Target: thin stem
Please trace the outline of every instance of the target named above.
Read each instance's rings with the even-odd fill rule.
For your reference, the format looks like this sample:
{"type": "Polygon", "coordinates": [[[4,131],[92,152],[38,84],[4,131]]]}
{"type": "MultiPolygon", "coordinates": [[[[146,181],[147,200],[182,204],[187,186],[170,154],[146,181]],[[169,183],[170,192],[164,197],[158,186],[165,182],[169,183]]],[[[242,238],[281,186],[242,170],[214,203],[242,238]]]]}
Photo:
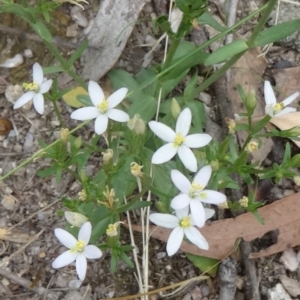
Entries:
{"type": "Polygon", "coordinates": [[[65,124],[61,116],[61,114],[58,108],[57,103],[55,100],[53,101],[54,109],[55,111],[60,123],[60,127],[65,127],[65,124]]]}
{"type": "MultiPolygon", "coordinates": [[[[61,141],[61,138],[59,138],[59,139],[53,142],[53,143],[42,149],[41,149],[35,153],[29,158],[24,161],[12,170],[0,178],[0,182],[16,172],[16,171],[25,166],[36,158],[37,158],[43,154],[46,151],[61,141]]],[[[88,120],[75,127],[72,131],[71,129],[70,134],[74,133],[75,132],[82,127],[87,124],[90,120],[88,120]]]]}

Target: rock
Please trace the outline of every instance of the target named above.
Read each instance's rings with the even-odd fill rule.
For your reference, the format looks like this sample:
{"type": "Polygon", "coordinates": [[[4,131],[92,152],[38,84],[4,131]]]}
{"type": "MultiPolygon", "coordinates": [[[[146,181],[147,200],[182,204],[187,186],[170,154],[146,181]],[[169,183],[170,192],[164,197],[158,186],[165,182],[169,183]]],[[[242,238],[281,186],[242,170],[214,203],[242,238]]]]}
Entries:
{"type": "Polygon", "coordinates": [[[76,23],[73,24],[67,27],[66,34],[67,37],[76,37],[78,34],[78,24],[76,23]]]}
{"type": "Polygon", "coordinates": [[[23,55],[27,58],[32,58],[33,56],[32,50],[30,49],[25,49],[23,53],[23,55]]]}
{"type": "Polygon", "coordinates": [[[291,271],[295,271],[298,267],[299,263],[297,259],[297,255],[293,249],[291,247],[283,252],[281,258],[280,256],[280,261],[284,264],[285,268],[291,271]]]}
{"type": "Polygon", "coordinates": [[[6,210],[13,211],[15,207],[16,199],[14,196],[10,195],[4,195],[1,202],[2,205],[6,210]]]}
{"type": "Polygon", "coordinates": [[[269,290],[268,291],[268,300],[292,300],[288,293],[285,290],[282,284],[278,283],[275,287],[269,290]]]}
{"type": "Polygon", "coordinates": [[[299,294],[300,296],[300,284],[297,280],[293,279],[290,278],[285,275],[281,275],[280,278],[279,278],[284,287],[292,297],[297,297],[299,294]]]}
{"type": "Polygon", "coordinates": [[[81,8],[77,6],[73,6],[71,9],[71,13],[70,13],[72,20],[78,24],[79,26],[83,27],[87,27],[88,25],[88,20],[83,13],[81,8]]]}

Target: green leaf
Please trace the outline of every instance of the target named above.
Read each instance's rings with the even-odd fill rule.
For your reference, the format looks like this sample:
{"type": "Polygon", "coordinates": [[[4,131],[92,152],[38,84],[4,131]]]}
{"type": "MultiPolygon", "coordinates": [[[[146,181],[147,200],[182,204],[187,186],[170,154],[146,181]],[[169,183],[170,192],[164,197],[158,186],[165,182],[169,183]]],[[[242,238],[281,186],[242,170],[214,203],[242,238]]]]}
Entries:
{"type": "Polygon", "coordinates": [[[48,167],[42,170],[39,170],[35,173],[40,177],[45,178],[50,176],[56,174],[58,167],[57,165],[53,165],[55,166],[48,167]]]}
{"type": "Polygon", "coordinates": [[[222,32],[228,29],[220,25],[212,15],[206,12],[205,12],[199,17],[198,18],[198,23],[201,24],[205,24],[209,25],[216,30],[220,32],[222,32]]]}
{"type": "Polygon", "coordinates": [[[130,258],[123,252],[120,253],[120,257],[130,268],[134,268],[134,265],[130,258]]]}
{"type": "Polygon", "coordinates": [[[186,106],[190,108],[192,112],[192,116],[193,124],[197,132],[197,133],[202,132],[203,132],[203,124],[205,123],[206,119],[203,103],[199,101],[194,101],[186,103],[188,104],[186,106]]]}
{"type": "Polygon", "coordinates": [[[89,96],[90,95],[79,94],[81,95],[77,95],[76,98],[79,102],[80,102],[85,106],[93,106],[93,104],[89,96]]]}
{"type": "Polygon", "coordinates": [[[64,72],[64,69],[60,66],[51,66],[49,67],[44,67],[43,70],[44,75],[46,75],[60,72],[64,72]]]}
{"type": "Polygon", "coordinates": [[[88,47],[89,41],[87,40],[83,42],[76,50],[72,55],[70,59],[68,61],[69,67],[70,67],[74,64],[76,60],[80,58],[82,54],[86,49],[88,47]]]}
{"type": "Polygon", "coordinates": [[[154,116],[156,111],[157,103],[156,99],[152,96],[144,95],[143,97],[133,102],[127,112],[132,118],[136,114],[137,114],[146,122],[150,121],[153,117],[154,116]]]}
{"type": "Polygon", "coordinates": [[[36,23],[31,23],[32,28],[33,28],[40,38],[44,41],[49,42],[47,43],[52,43],[52,37],[50,32],[44,24],[44,23],[40,21],[36,21],[36,23]]]}
{"type": "Polygon", "coordinates": [[[217,273],[219,260],[214,259],[206,257],[194,255],[189,253],[185,253],[187,257],[195,266],[201,270],[201,272],[204,272],[211,276],[215,276],[216,274],[217,273]]]}
{"type": "Polygon", "coordinates": [[[109,224],[113,223],[113,219],[112,216],[109,216],[104,219],[100,220],[93,228],[90,241],[91,244],[95,243],[106,231],[106,228],[107,230],[109,224]]]}
{"type": "Polygon", "coordinates": [[[264,45],[279,41],[289,36],[299,29],[300,27],[300,19],[296,19],[296,20],[289,21],[278,24],[267,29],[262,31],[257,37],[253,44],[248,46],[252,47],[262,46],[264,45]]]}
{"type": "Polygon", "coordinates": [[[205,65],[207,66],[223,62],[237,54],[241,53],[249,48],[246,42],[247,41],[240,39],[242,40],[237,40],[218,49],[214,52],[208,56],[208,57],[205,61],[205,65]]]}
{"type": "Polygon", "coordinates": [[[125,212],[125,211],[137,209],[146,207],[151,206],[152,203],[148,201],[135,201],[132,203],[130,202],[126,204],[119,207],[118,207],[117,211],[118,213],[125,212]]]}
{"type": "MultiPolygon", "coordinates": [[[[142,68],[136,76],[135,78],[137,83],[140,84],[141,84],[147,81],[151,80],[156,77],[156,75],[154,71],[155,70],[142,68]]],[[[155,96],[155,92],[157,91],[157,82],[156,79],[153,83],[146,87],[143,91],[148,95],[155,96]]]]}

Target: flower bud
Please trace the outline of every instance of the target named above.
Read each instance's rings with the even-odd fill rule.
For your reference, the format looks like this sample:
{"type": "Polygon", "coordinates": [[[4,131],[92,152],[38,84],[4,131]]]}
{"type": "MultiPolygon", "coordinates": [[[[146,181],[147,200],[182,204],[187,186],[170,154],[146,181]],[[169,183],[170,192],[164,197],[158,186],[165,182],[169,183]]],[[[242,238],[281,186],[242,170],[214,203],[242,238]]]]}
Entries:
{"type": "Polygon", "coordinates": [[[109,224],[107,230],[106,229],[106,234],[110,237],[117,236],[118,232],[117,228],[120,223],[124,223],[122,222],[117,222],[113,224],[109,224]]]}
{"type": "Polygon", "coordinates": [[[137,135],[144,134],[145,134],[146,130],[146,125],[143,119],[142,120],[138,114],[137,113],[134,117],[127,122],[127,126],[129,129],[134,131],[137,135]]]}
{"type": "Polygon", "coordinates": [[[300,176],[294,176],[294,178],[293,178],[296,185],[299,186],[300,186],[300,176]]]}
{"type": "Polygon", "coordinates": [[[83,190],[85,189],[81,190],[78,194],[80,200],[84,201],[88,198],[87,197],[85,190],[83,190]]]}
{"type": "Polygon", "coordinates": [[[245,104],[246,107],[248,111],[252,114],[257,104],[255,92],[254,90],[251,90],[250,94],[246,97],[245,104]]]}
{"type": "Polygon", "coordinates": [[[88,179],[88,177],[86,173],[82,170],[81,169],[79,176],[80,176],[80,180],[83,182],[86,182],[88,179]]]}
{"type": "Polygon", "coordinates": [[[113,150],[111,149],[107,149],[106,151],[101,153],[103,156],[103,162],[104,164],[108,164],[112,158],[113,156],[113,150]]]}
{"type": "Polygon", "coordinates": [[[79,149],[82,145],[82,137],[80,136],[76,138],[74,142],[74,145],[76,149],[79,149]]]}
{"type": "Polygon", "coordinates": [[[239,204],[243,207],[247,208],[248,207],[248,203],[249,201],[247,197],[245,196],[243,196],[243,198],[239,200],[239,204]]]}
{"type": "Polygon", "coordinates": [[[295,126],[297,127],[294,127],[290,129],[286,132],[288,132],[288,137],[296,137],[300,136],[300,128],[299,126],[295,126]]]}
{"type": "Polygon", "coordinates": [[[300,167],[300,154],[297,154],[293,156],[290,161],[290,166],[293,167],[300,167]]]}
{"type": "Polygon", "coordinates": [[[69,129],[67,128],[63,128],[60,130],[60,134],[62,141],[66,143],[68,140],[69,133],[69,129]]]}
{"type": "Polygon", "coordinates": [[[131,168],[131,173],[134,177],[141,178],[143,176],[143,172],[141,171],[143,167],[142,165],[138,165],[136,162],[132,162],[130,166],[131,168]]]}
{"type": "Polygon", "coordinates": [[[211,160],[210,165],[213,171],[217,171],[219,168],[219,162],[217,159],[216,161],[212,161],[211,160]]]}
{"type": "Polygon", "coordinates": [[[226,200],[225,202],[219,203],[217,206],[221,209],[228,209],[229,208],[228,203],[226,200]]]}
{"type": "Polygon", "coordinates": [[[255,141],[251,141],[247,144],[246,149],[246,150],[249,154],[250,153],[254,152],[258,150],[258,143],[255,141]]]}
{"type": "Polygon", "coordinates": [[[175,98],[172,98],[171,107],[171,113],[174,119],[177,119],[181,111],[181,110],[180,106],[175,98]]]}
{"type": "Polygon", "coordinates": [[[225,122],[227,123],[229,132],[230,134],[234,134],[235,132],[235,130],[236,124],[234,120],[229,118],[225,118],[225,122]]]}
{"type": "Polygon", "coordinates": [[[65,212],[65,217],[68,223],[69,223],[73,226],[80,227],[86,222],[88,221],[88,218],[85,216],[81,214],[76,212],[66,211],[65,212]]]}

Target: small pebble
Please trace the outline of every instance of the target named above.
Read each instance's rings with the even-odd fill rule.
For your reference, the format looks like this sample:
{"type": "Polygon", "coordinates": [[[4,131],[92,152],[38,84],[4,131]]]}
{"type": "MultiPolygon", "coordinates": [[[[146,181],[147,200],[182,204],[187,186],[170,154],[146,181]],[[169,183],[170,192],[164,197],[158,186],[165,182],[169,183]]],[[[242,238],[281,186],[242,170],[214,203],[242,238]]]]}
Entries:
{"type": "Polygon", "coordinates": [[[71,280],[69,283],[69,287],[73,289],[77,289],[80,288],[81,284],[82,286],[82,281],[78,279],[74,279],[76,280],[71,280]]]}
{"type": "Polygon", "coordinates": [[[1,282],[4,286],[8,286],[10,283],[8,279],[4,278],[1,280],[1,282]]]}
{"type": "Polygon", "coordinates": [[[16,199],[16,198],[11,195],[4,195],[1,202],[2,205],[6,210],[13,211],[15,207],[16,199]]]}
{"type": "Polygon", "coordinates": [[[71,9],[71,13],[70,13],[72,20],[78,24],[79,26],[83,27],[87,27],[88,25],[88,21],[84,14],[83,13],[81,8],[77,6],[73,6],[71,9]]]}
{"type": "Polygon", "coordinates": [[[291,271],[295,271],[298,268],[299,262],[297,259],[297,255],[293,249],[291,248],[288,249],[284,251],[283,252],[281,258],[280,256],[280,261],[284,264],[285,268],[291,271]]]}
{"type": "Polygon", "coordinates": [[[25,49],[23,53],[23,55],[27,58],[32,58],[33,56],[32,50],[30,49],[25,49]]]}

